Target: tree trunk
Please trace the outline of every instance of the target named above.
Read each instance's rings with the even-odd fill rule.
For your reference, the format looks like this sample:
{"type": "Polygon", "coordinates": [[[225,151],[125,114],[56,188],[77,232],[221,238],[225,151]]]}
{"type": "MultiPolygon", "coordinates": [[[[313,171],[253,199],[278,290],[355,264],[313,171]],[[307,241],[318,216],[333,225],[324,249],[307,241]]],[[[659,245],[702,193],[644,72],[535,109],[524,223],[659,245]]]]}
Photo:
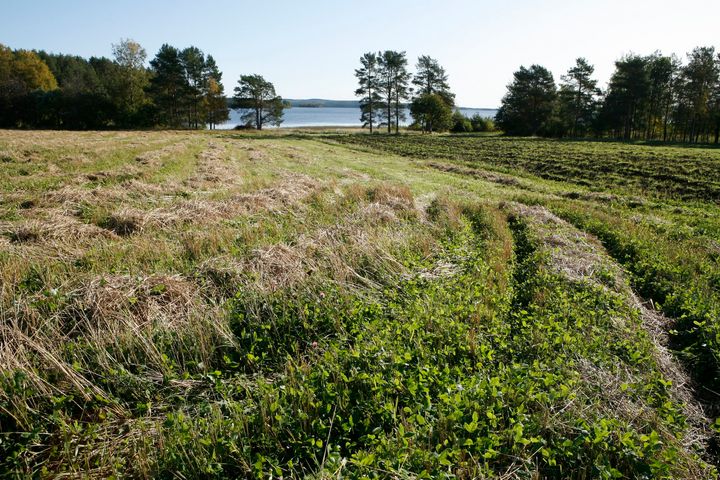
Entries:
{"type": "Polygon", "coordinates": [[[578,91],[576,99],[574,121],[572,131],[572,137],[575,138],[577,137],[577,128],[579,117],[580,105],[581,101],[582,87],[578,81],[578,91]]]}
{"type": "Polygon", "coordinates": [[[369,111],[369,120],[370,132],[372,135],[373,131],[373,119],[374,121],[373,112],[373,101],[372,88],[370,85],[370,81],[368,81],[368,89],[369,95],[368,99],[369,111]]]}
{"type": "Polygon", "coordinates": [[[399,95],[396,88],[395,112],[395,133],[398,134],[399,132],[399,95]]]}

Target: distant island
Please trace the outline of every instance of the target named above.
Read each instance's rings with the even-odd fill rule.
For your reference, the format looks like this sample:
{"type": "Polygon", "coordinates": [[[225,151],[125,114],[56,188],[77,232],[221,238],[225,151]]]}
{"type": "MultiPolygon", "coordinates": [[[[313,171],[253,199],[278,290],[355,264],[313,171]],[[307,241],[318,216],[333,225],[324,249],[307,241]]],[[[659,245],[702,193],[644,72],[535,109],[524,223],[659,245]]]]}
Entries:
{"type": "MultiPolygon", "coordinates": [[[[360,108],[360,104],[359,101],[353,100],[332,100],[326,99],[313,98],[309,99],[284,99],[291,107],[314,108],[360,108]]],[[[456,107],[461,109],[484,110],[491,110],[495,112],[496,108],[467,107],[456,107]]]]}
{"type": "Polygon", "coordinates": [[[313,98],[309,99],[283,99],[292,107],[317,108],[360,108],[359,101],[353,100],[333,100],[313,98]]]}

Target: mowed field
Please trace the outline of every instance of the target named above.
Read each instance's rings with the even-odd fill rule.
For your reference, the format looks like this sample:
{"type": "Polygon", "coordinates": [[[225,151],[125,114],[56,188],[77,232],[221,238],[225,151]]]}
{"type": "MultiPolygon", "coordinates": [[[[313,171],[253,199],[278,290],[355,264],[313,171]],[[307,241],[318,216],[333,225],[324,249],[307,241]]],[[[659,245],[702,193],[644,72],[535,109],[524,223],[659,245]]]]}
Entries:
{"type": "Polygon", "coordinates": [[[720,396],[720,149],[472,136],[382,136],[314,131],[257,134],[226,132],[0,132],[0,476],[12,478],[579,478],[712,478],[717,475],[720,396]]]}

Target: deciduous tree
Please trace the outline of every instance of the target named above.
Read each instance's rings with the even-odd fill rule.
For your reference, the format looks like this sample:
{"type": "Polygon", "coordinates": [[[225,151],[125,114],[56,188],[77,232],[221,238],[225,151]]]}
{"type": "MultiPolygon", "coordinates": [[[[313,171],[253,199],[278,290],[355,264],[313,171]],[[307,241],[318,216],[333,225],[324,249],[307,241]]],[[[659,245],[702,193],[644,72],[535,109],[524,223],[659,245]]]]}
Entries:
{"type": "Polygon", "coordinates": [[[19,50],[15,52],[12,67],[13,73],[15,77],[20,83],[23,89],[27,91],[39,90],[46,91],[53,90],[58,87],[56,79],[45,62],[34,52],[26,50],[19,50]]]}
{"type": "Polygon", "coordinates": [[[113,97],[121,117],[121,123],[129,126],[134,124],[134,116],[148,101],[145,90],[149,83],[149,74],[145,66],[147,54],[144,48],[138,43],[131,39],[121,39],[119,43],[112,45],[114,59],[119,68],[119,74],[116,80],[116,90],[113,97]]]}
{"type": "Polygon", "coordinates": [[[443,97],[437,93],[421,95],[415,98],[410,105],[411,114],[415,122],[421,127],[424,132],[431,133],[434,131],[445,131],[449,129],[451,125],[453,112],[451,108],[443,97]]]}
{"type": "Polygon", "coordinates": [[[212,55],[208,55],[205,62],[204,71],[205,80],[204,85],[203,99],[205,116],[205,121],[208,125],[210,129],[214,129],[217,124],[227,121],[229,118],[229,110],[225,96],[224,89],[222,82],[222,75],[212,55]]]}
{"type": "Polygon", "coordinates": [[[697,47],[688,56],[688,64],[682,69],[682,75],[685,81],[683,88],[689,102],[689,124],[687,130],[688,142],[698,142],[703,134],[709,135],[710,125],[715,123],[712,113],[714,102],[714,97],[718,88],[720,72],[720,66],[713,47],[697,47]]]}

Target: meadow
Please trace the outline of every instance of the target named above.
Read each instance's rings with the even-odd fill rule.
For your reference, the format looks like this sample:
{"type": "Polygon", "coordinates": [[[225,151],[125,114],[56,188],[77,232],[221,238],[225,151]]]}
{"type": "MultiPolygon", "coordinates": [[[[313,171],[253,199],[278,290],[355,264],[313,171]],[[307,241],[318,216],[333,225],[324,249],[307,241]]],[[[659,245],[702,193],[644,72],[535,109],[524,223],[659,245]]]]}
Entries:
{"type": "Polygon", "coordinates": [[[210,132],[86,132],[0,131],[0,476],[11,478],[578,478],[717,478],[720,376],[720,149],[606,142],[586,142],[466,135],[374,135],[315,130],[262,133],[210,132]]]}

